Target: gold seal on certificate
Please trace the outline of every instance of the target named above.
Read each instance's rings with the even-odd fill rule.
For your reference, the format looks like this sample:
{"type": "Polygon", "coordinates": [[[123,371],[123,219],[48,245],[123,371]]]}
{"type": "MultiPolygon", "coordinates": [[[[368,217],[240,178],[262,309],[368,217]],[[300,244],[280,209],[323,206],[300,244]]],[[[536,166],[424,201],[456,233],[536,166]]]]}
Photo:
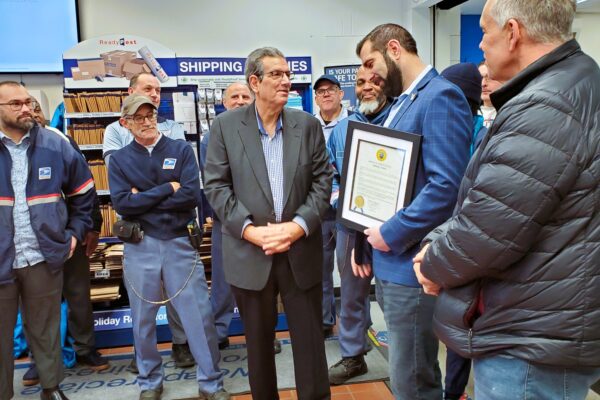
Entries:
{"type": "Polygon", "coordinates": [[[350,120],[348,129],[340,194],[338,205],[338,219],[347,226],[360,230],[386,221],[410,201],[418,157],[421,136],[392,130],[350,120]]]}

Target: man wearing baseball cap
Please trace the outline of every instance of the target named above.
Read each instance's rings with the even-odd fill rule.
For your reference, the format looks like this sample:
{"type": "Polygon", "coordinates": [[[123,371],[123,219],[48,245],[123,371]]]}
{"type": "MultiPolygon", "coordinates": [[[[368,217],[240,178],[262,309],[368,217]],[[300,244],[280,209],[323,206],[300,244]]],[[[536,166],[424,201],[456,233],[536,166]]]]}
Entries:
{"type": "MultiPolygon", "coordinates": [[[[189,348],[188,341],[183,329],[180,316],[175,311],[171,304],[167,304],[166,312],[170,330],[172,334],[172,351],[171,356],[178,368],[185,368],[192,367],[195,363],[189,348]]],[[[104,133],[102,150],[105,163],[109,166],[111,154],[131,143],[134,139],[130,131],[117,120],[107,126],[104,133]]],[[[161,97],[161,89],[160,82],[152,73],[142,72],[131,77],[128,91],[129,95],[137,94],[147,96],[156,108],[160,107],[161,97]]],[[[181,124],[171,120],[158,117],[156,125],[161,134],[172,139],[185,141],[184,129],[181,124]]],[[[138,373],[134,358],[127,369],[134,373],[138,373]]]]}
{"type": "MultiPolygon", "coordinates": [[[[323,316],[323,327],[325,336],[329,336],[332,332],[333,327],[335,323],[335,304],[333,282],[334,254],[336,245],[335,228],[335,210],[330,206],[322,222],[323,250],[323,304],[322,308],[323,316]]],[[[319,109],[314,115],[320,121],[325,138],[326,143],[338,122],[348,116],[348,111],[341,103],[344,93],[341,89],[338,79],[333,75],[326,74],[319,77],[314,83],[315,101],[319,109]]]]}
{"type": "Polygon", "coordinates": [[[148,97],[135,94],[126,98],[123,104],[120,122],[135,137],[131,143],[112,154],[109,166],[109,180],[113,207],[123,218],[119,236],[124,242],[124,280],[130,299],[137,364],[139,371],[138,380],[141,390],[140,399],[160,399],[163,389],[162,359],[156,347],[156,315],[161,304],[170,302],[182,318],[182,324],[189,341],[190,349],[197,363],[196,373],[199,386],[199,399],[227,400],[231,397],[223,388],[223,375],[218,366],[220,356],[203,267],[193,240],[202,234],[197,229],[195,208],[201,206],[198,167],[192,148],[185,142],[168,138],[157,129],[157,108],[148,97]]]}

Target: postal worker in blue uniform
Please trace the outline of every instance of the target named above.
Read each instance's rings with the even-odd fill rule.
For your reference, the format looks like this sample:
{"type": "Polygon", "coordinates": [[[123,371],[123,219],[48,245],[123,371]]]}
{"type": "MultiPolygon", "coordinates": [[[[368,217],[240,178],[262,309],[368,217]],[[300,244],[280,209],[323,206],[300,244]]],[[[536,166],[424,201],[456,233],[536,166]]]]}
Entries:
{"type": "Polygon", "coordinates": [[[160,399],[163,389],[162,361],[156,346],[156,314],[161,304],[170,301],[180,316],[193,355],[197,363],[197,375],[200,399],[225,400],[231,398],[223,388],[223,375],[218,366],[220,356],[204,270],[196,249],[201,234],[196,224],[196,207],[200,206],[200,187],[197,161],[191,148],[186,142],[167,138],[157,128],[157,110],[151,100],[141,95],[131,95],[123,103],[121,123],[130,130],[135,139],[130,144],[112,154],[109,166],[109,180],[113,207],[123,218],[116,232],[125,242],[124,253],[124,280],[129,296],[133,320],[133,330],[139,374],[138,382],[142,391],[139,399],[160,399]]]}

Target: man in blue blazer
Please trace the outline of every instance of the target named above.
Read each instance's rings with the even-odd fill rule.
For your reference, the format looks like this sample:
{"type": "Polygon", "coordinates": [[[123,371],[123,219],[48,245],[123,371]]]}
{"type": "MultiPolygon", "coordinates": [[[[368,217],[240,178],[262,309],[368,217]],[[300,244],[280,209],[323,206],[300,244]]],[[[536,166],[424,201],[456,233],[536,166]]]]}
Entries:
{"type": "MultiPolygon", "coordinates": [[[[412,202],[384,223],[365,230],[369,242],[374,247],[373,265],[379,299],[388,329],[390,373],[392,390],[397,399],[442,399],[441,375],[438,363],[438,341],[432,331],[432,318],[436,298],[425,294],[414,273],[412,259],[418,250],[418,245],[427,234],[450,216],[456,200],[458,188],[468,161],[472,118],[467,101],[460,90],[437,73],[434,68],[424,63],[418,55],[415,41],[411,34],[399,25],[385,24],[377,27],[358,43],[356,51],[364,67],[371,71],[373,79],[384,79],[386,88],[401,94],[394,102],[383,126],[423,136],[412,202]]],[[[363,266],[353,265],[358,273],[363,266]]]]}

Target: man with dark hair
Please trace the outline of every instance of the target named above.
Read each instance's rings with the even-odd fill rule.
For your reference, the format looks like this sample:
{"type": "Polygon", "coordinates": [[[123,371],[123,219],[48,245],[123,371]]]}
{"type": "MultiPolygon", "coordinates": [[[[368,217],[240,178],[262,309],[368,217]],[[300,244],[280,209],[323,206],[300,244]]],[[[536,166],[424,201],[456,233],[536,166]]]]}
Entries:
{"type": "Polygon", "coordinates": [[[356,47],[363,66],[372,73],[372,79],[385,81],[386,86],[402,93],[394,102],[383,126],[423,136],[421,152],[416,174],[412,201],[384,223],[364,230],[373,248],[373,266],[378,292],[389,334],[391,387],[395,397],[403,399],[438,399],[442,398],[441,377],[438,362],[438,341],[432,331],[432,317],[436,298],[425,294],[412,269],[412,259],[419,249],[418,245],[425,235],[450,216],[455,202],[458,188],[468,160],[472,125],[472,118],[467,101],[458,88],[439,75],[432,66],[426,65],[418,56],[415,42],[409,32],[394,23],[375,27],[356,47]]]}
{"type": "Polygon", "coordinates": [[[278,395],[273,345],[277,294],[281,294],[290,330],[298,399],[309,400],[330,399],[322,326],[322,241],[320,221],[327,207],[331,189],[331,170],[327,159],[321,126],[317,119],[302,111],[284,108],[290,91],[292,74],[283,54],[275,48],[265,47],[253,51],[247,58],[245,71],[246,79],[256,98],[253,104],[221,114],[213,121],[205,168],[205,191],[212,208],[222,224],[223,262],[226,280],[230,283],[243,320],[247,344],[250,386],[254,399],[277,399],[278,395]]]}
{"type": "Polygon", "coordinates": [[[13,332],[20,303],[27,337],[38,367],[42,389],[41,400],[58,400],[67,398],[58,387],[63,378],[63,370],[60,341],[60,307],[63,278],[62,268],[66,260],[72,256],[78,244],[84,241],[85,233],[92,228],[91,212],[95,193],[93,180],[85,159],[65,140],[35,124],[32,113],[35,103],[25,88],[17,82],[0,82],[0,202],[0,399],[13,398],[13,332]]]}
{"type": "MultiPolygon", "coordinates": [[[[342,384],[353,377],[365,374],[369,371],[363,356],[370,348],[366,334],[370,324],[370,305],[369,294],[372,276],[370,272],[362,276],[353,274],[351,259],[357,235],[364,237],[363,235],[340,224],[336,224],[336,238],[337,246],[336,250],[338,270],[340,277],[340,313],[338,325],[339,329],[339,342],[342,359],[329,368],[329,380],[331,384],[336,385],[342,384]]],[[[391,107],[392,99],[386,97],[382,79],[376,84],[371,78],[371,74],[362,66],[358,69],[355,90],[356,96],[359,101],[358,111],[338,123],[334,129],[327,143],[327,148],[330,161],[335,170],[333,186],[332,205],[336,208],[339,192],[340,177],[343,172],[343,163],[348,125],[349,121],[359,121],[379,125],[383,124],[391,107]]]]}
{"type": "MultiPolygon", "coordinates": [[[[100,355],[96,349],[95,342],[93,313],[90,295],[90,271],[89,258],[96,248],[99,240],[99,233],[103,222],[97,196],[95,196],[92,215],[93,227],[87,231],[83,242],[76,247],[72,257],[67,260],[63,267],[63,286],[62,293],[67,302],[69,311],[67,321],[68,334],[73,338],[73,346],[78,364],[87,366],[96,371],[101,371],[109,368],[108,360],[100,355]]],[[[33,117],[40,127],[52,132],[62,139],[69,142],[79,152],[79,148],[73,139],[54,128],[46,126],[46,119],[38,102],[32,96],[32,99],[36,105],[32,111],[33,117]]],[[[39,374],[33,357],[31,365],[23,376],[23,386],[31,386],[39,384],[39,374]]]]}
{"type": "Polygon", "coordinates": [[[576,7],[574,0],[487,0],[480,21],[484,33],[481,44],[491,78],[502,82],[503,86],[491,94],[491,101],[498,111],[495,121],[468,167],[461,185],[454,216],[427,236],[425,246],[415,259],[414,268],[427,293],[440,295],[434,318],[434,331],[443,342],[462,356],[472,358],[475,377],[475,398],[480,399],[553,399],[562,398],[585,400],[590,385],[600,377],[600,224],[598,189],[600,185],[600,135],[600,70],[595,61],[581,51],[571,29],[576,7]]]}
{"type": "MultiPolygon", "coordinates": [[[[195,361],[190,351],[189,345],[179,316],[173,307],[169,302],[166,306],[169,325],[172,335],[172,356],[177,367],[184,368],[190,367],[194,365],[195,361]]],[[[120,119],[106,126],[103,138],[103,156],[107,165],[110,163],[110,155],[114,152],[124,147],[133,141],[134,137],[128,129],[121,124],[120,119]]],[[[130,81],[130,85],[128,89],[129,95],[134,94],[144,95],[149,98],[157,110],[160,104],[161,95],[160,81],[151,73],[142,72],[133,76],[130,81]]],[[[182,126],[174,121],[168,119],[158,118],[157,128],[164,136],[177,140],[185,140],[184,130],[182,126]]],[[[137,373],[137,369],[134,356],[130,368],[133,373],[137,373]]]]}

